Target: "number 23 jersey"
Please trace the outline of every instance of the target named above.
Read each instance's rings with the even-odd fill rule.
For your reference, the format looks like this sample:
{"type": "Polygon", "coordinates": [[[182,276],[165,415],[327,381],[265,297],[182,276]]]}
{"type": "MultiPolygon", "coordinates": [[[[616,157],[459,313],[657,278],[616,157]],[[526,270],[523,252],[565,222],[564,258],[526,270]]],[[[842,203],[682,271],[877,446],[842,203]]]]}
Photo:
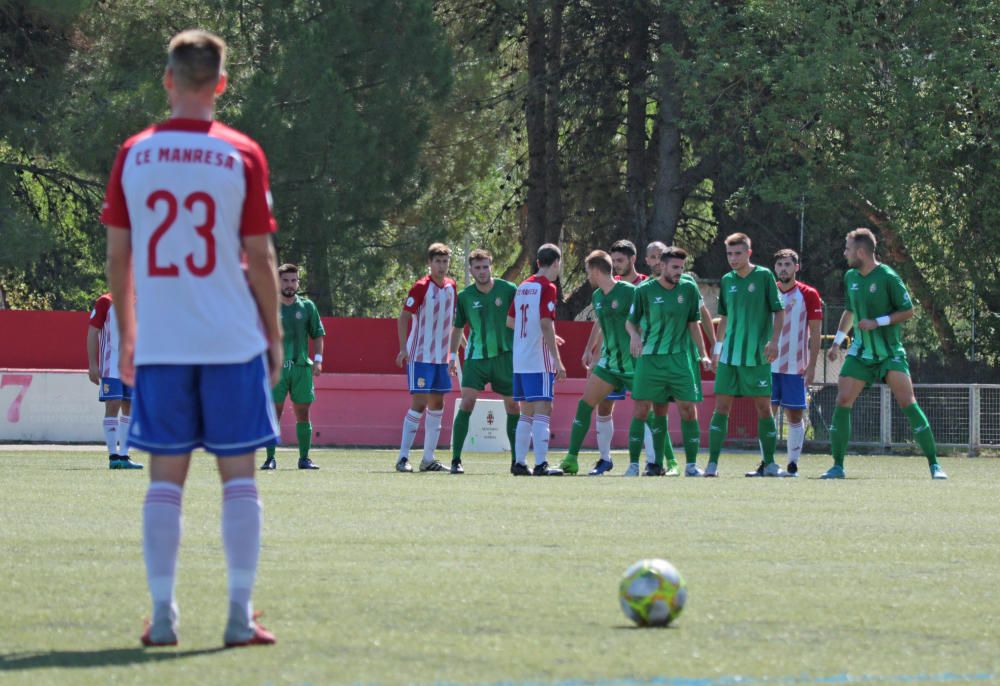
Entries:
{"type": "Polygon", "coordinates": [[[137,329],[135,364],[222,364],[244,362],[263,352],[267,346],[256,306],[241,265],[241,236],[268,234],[277,230],[271,211],[267,159],[258,144],[245,135],[218,122],[175,118],[148,128],[127,140],[119,150],[107,187],[101,220],[105,225],[130,230],[136,295],[137,329]]]}

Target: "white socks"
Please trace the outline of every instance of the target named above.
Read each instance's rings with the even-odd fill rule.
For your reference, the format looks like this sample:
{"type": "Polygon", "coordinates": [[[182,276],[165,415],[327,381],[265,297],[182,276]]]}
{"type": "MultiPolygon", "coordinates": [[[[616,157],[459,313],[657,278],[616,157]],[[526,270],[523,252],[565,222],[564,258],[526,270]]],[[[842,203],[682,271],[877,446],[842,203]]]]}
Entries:
{"type": "Polygon", "coordinates": [[[534,417],[521,414],[516,428],[515,439],[515,459],[519,464],[526,465],[526,459],[527,453],[530,447],[533,431],[533,421],[534,417]]]}
{"type": "Polygon", "coordinates": [[[118,446],[118,454],[122,456],[129,456],[129,442],[128,438],[130,421],[130,416],[122,414],[119,418],[117,434],[118,446]]]}
{"type": "Polygon", "coordinates": [[[251,595],[256,574],[260,548],[261,526],[261,506],[254,478],[239,478],[223,483],[222,525],[222,536],[227,561],[229,598],[231,607],[235,605],[245,611],[248,624],[252,619],[251,595]]]}
{"type": "Polygon", "coordinates": [[[652,432],[648,424],[644,424],[644,447],[647,459],[647,463],[651,464],[655,463],[655,452],[653,444],[653,437],[652,432]]]}
{"type": "Polygon", "coordinates": [[[598,414],[595,422],[597,445],[601,459],[611,461],[610,454],[614,430],[613,415],[603,416],[598,414]]]}
{"type": "Polygon", "coordinates": [[[805,429],[804,422],[801,421],[797,424],[788,423],[787,450],[789,463],[797,463],[800,457],[803,448],[805,433],[805,429]]]}
{"type": "Polygon", "coordinates": [[[409,452],[418,429],[423,413],[412,410],[407,411],[403,421],[402,436],[399,457],[400,459],[409,457],[409,452]]]}
{"type": "Polygon", "coordinates": [[[427,409],[425,415],[425,419],[424,428],[425,432],[424,439],[424,447],[422,460],[425,464],[434,461],[434,452],[438,442],[441,426],[443,410],[433,410],[427,409]]]}
{"type": "Polygon", "coordinates": [[[164,481],[150,482],[143,508],[143,549],[147,572],[147,580],[154,608],[166,606],[173,606],[177,558],[181,534],[181,505],[183,489],[175,484],[164,481]]]}
{"type": "Polygon", "coordinates": [[[532,434],[535,456],[535,464],[539,465],[546,462],[546,458],[550,439],[550,420],[548,416],[536,414],[533,417],[532,434]]]}
{"type": "Polygon", "coordinates": [[[109,455],[118,455],[118,429],[119,421],[117,417],[105,417],[103,421],[103,431],[106,442],[109,455]]]}

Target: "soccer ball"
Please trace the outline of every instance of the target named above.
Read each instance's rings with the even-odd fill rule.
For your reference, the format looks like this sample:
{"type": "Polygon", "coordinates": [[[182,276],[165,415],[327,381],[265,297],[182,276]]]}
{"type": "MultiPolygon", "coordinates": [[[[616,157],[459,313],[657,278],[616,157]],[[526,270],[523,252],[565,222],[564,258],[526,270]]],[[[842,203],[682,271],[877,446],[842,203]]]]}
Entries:
{"type": "Polygon", "coordinates": [[[619,586],[619,598],[622,609],[626,616],[641,627],[655,626],[666,626],[680,615],[686,601],[686,585],[681,575],[671,563],[661,559],[644,559],[636,562],[625,571],[619,586]]]}

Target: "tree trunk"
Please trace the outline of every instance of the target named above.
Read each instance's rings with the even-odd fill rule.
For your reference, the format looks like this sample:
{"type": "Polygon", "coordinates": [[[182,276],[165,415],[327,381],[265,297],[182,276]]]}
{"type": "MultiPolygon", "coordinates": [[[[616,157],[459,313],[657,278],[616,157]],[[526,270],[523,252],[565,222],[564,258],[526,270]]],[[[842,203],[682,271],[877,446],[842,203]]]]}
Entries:
{"type": "Polygon", "coordinates": [[[333,301],[330,286],[330,276],[328,256],[323,240],[318,240],[313,243],[312,248],[306,255],[307,281],[309,287],[306,294],[315,304],[321,316],[330,316],[333,310],[333,301]]]}
{"type": "Polygon", "coordinates": [[[546,48],[544,11],[541,0],[528,0],[526,29],[529,82],[525,99],[525,117],[528,147],[527,214],[526,230],[522,237],[523,248],[529,257],[533,257],[545,237],[547,208],[546,157],[547,138],[546,133],[546,112],[545,91],[547,79],[546,68],[546,48]]]}
{"type": "Polygon", "coordinates": [[[564,0],[554,0],[551,12],[551,19],[547,47],[548,61],[545,91],[546,95],[545,122],[546,150],[545,154],[546,198],[546,213],[544,241],[560,244],[563,222],[563,210],[561,186],[562,182],[559,160],[559,132],[560,86],[562,67],[561,53],[562,49],[562,30],[564,7],[564,0]]]}
{"type": "MultiPolygon", "coordinates": [[[[653,194],[653,210],[648,232],[650,240],[658,240],[670,245],[673,241],[686,193],[682,183],[682,165],[681,134],[679,126],[680,109],[678,99],[679,89],[672,60],[661,56],[658,63],[657,74],[658,78],[657,97],[659,105],[659,118],[660,131],[657,172],[653,194]]],[[[668,12],[663,15],[662,30],[664,38],[676,48],[681,42],[681,27],[679,19],[675,14],[668,12]]]]}
{"type": "Polygon", "coordinates": [[[646,120],[647,98],[649,34],[649,16],[645,2],[632,2],[629,20],[629,35],[627,44],[626,68],[628,83],[628,89],[626,109],[626,139],[627,147],[626,170],[626,192],[628,211],[626,230],[627,236],[641,245],[646,244],[647,216],[646,159],[647,149],[646,120]]]}

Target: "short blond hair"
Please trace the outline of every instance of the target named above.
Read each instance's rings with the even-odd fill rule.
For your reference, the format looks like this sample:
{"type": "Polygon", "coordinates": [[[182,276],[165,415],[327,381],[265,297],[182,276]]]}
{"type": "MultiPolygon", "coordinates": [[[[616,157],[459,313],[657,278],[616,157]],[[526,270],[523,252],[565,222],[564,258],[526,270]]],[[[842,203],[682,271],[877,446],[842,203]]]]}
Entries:
{"type": "Polygon", "coordinates": [[[224,72],[226,44],[222,38],[210,32],[198,29],[182,31],[174,36],[169,43],[167,65],[177,86],[188,90],[199,90],[210,85],[214,86],[224,72]]]}
{"type": "Polygon", "coordinates": [[[610,275],[613,267],[611,258],[609,254],[602,250],[594,250],[586,257],[585,264],[587,268],[596,269],[605,274],[610,275]]]}
{"type": "Polygon", "coordinates": [[[427,253],[427,260],[430,261],[437,256],[445,256],[450,258],[452,253],[450,247],[445,244],[440,242],[436,242],[431,244],[428,248],[427,253]]]}

